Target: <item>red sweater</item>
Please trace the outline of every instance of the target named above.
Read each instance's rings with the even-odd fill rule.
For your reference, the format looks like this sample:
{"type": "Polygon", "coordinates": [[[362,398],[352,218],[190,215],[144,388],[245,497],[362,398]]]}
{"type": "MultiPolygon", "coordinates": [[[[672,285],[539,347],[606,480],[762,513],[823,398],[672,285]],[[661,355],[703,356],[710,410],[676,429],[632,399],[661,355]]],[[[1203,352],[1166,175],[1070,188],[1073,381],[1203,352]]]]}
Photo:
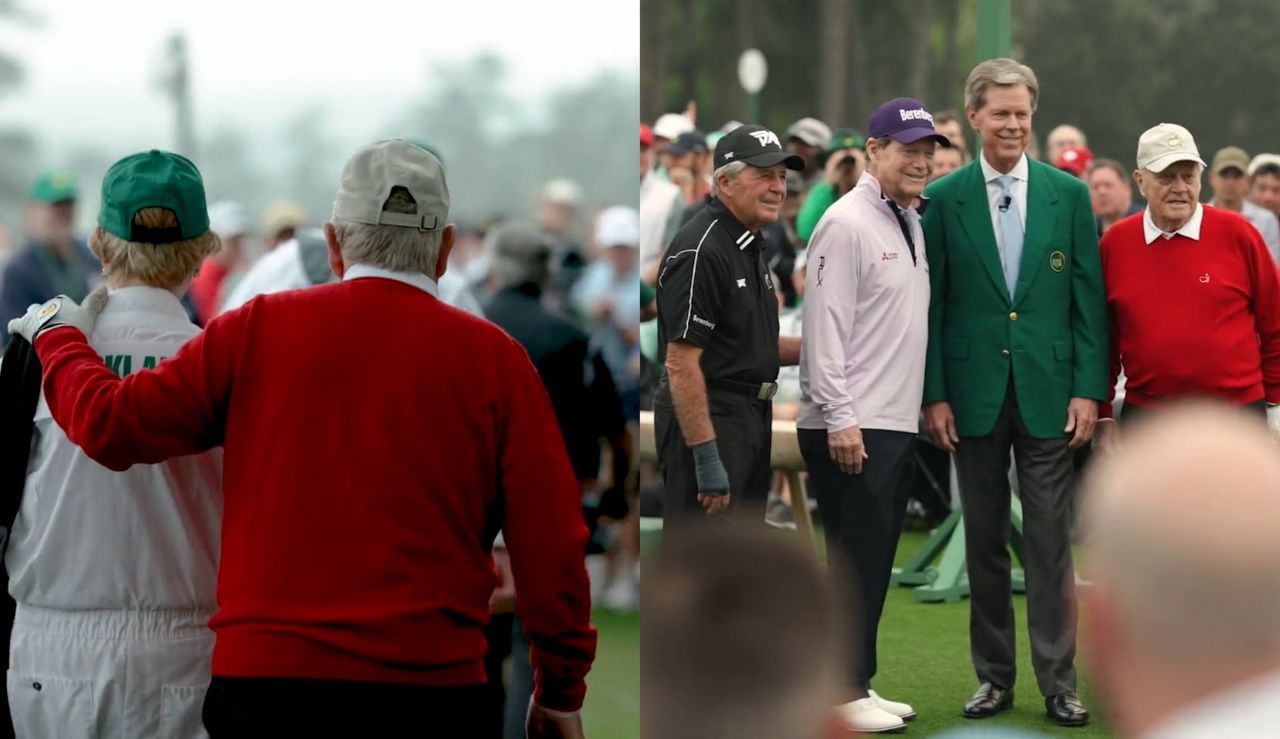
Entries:
{"type": "Polygon", "coordinates": [[[169,361],[121,380],[105,366],[77,329],[55,328],[36,340],[53,417],[88,455],[113,470],[224,446],[225,505],[213,661],[214,675],[319,678],[450,685],[483,683],[488,601],[497,581],[488,551],[499,526],[508,546],[537,678],[536,701],[549,708],[570,711],[580,708],[596,643],[583,558],[587,536],[578,489],[546,391],[523,349],[497,327],[442,303],[414,286],[377,277],[264,296],[219,317],[169,361]]]}
{"type": "MultiPolygon", "coordinates": [[[[1204,205],[1199,241],[1180,235],[1145,243],[1142,212],[1116,223],[1101,239],[1101,255],[1110,319],[1112,389],[1122,362],[1126,378],[1126,404],[1142,407],[1166,399],[1193,396],[1215,397],[1240,405],[1263,400],[1280,404],[1280,274],[1258,230],[1239,214],[1204,205]]],[[[1111,403],[1102,406],[1101,417],[1111,417],[1111,403]]]]}

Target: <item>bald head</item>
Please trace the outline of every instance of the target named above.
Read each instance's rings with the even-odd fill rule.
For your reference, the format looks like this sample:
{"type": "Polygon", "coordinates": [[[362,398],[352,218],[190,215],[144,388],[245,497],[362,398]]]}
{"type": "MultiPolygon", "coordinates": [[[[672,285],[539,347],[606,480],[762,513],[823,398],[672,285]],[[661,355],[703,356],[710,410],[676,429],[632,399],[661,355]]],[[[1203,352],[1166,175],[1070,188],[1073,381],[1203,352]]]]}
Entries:
{"type": "Polygon", "coordinates": [[[1045,160],[1051,164],[1055,163],[1063,150],[1068,147],[1073,146],[1083,147],[1087,145],[1087,140],[1083,132],[1078,128],[1069,124],[1062,124],[1051,130],[1046,140],[1046,153],[1045,160]]]}
{"type": "Polygon", "coordinates": [[[1213,407],[1189,406],[1162,412],[1126,431],[1118,453],[1100,462],[1088,484],[1084,519],[1090,574],[1100,591],[1094,595],[1106,598],[1124,648],[1169,661],[1270,659],[1280,663],[1280,510],[1280,447],[1260,422],[1239,412],[1213,407]]]}

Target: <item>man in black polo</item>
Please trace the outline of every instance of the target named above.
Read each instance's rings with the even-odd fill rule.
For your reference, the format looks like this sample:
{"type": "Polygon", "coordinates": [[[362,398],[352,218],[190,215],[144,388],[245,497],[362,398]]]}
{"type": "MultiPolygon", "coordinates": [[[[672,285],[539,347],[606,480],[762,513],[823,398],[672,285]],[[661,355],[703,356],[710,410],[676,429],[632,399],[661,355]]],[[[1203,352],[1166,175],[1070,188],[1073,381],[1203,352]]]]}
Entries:
{"type": "Polygon", "coordinates": [[[770,479],[771,403],[780,364],[793,365],[799,362],[799,337],[779,338],[778,309],[772,278],[761,253],[761,228],[777,220],[786,192],[786,169],[803,170],[804,160],[784,151],[775,133],[761,126],[747,124],[725,135],[715,146],[712,201],[678,231],[660,264],[658,284],[659,357],[668,371],[654,399],[655,431],[665,480],[664,522],[678,526],[704,514],[717,514],[746,507],[762,520],[770,479]]]}

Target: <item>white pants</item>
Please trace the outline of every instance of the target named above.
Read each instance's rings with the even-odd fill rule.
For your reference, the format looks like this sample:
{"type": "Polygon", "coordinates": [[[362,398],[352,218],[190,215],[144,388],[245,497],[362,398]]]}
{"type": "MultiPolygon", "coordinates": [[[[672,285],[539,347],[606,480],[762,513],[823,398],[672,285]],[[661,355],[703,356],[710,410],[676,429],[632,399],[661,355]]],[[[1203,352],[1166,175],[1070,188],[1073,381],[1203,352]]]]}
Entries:
{"type": "Polygon", "coordinates": [[[7,680],[11,714],[18,739],[170,739],[208,739],[201,720],[202,704],[209,684],[214,636],[207,625],[211,613],[184,611],[68,611],[18,605],[13,631],[7,680]]]}

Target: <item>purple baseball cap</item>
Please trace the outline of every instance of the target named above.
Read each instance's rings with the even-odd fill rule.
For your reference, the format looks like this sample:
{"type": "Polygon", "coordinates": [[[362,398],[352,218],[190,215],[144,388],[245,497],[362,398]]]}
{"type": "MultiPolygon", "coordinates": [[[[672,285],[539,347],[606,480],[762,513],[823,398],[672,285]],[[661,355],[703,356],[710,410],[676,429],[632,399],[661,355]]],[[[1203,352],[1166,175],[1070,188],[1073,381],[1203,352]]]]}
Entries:
{"type": "Polygon", "coordinates": [[[901,97],[889,101],[881,105],[872,113],[868,129],[869,137],[874,138],[888,137],[906,145],[930,137],[943,147],[951,147],[951,142],[947,137],[937,132],[934,126],[933,117],[921,101],[907,97],[901,97]]]}

